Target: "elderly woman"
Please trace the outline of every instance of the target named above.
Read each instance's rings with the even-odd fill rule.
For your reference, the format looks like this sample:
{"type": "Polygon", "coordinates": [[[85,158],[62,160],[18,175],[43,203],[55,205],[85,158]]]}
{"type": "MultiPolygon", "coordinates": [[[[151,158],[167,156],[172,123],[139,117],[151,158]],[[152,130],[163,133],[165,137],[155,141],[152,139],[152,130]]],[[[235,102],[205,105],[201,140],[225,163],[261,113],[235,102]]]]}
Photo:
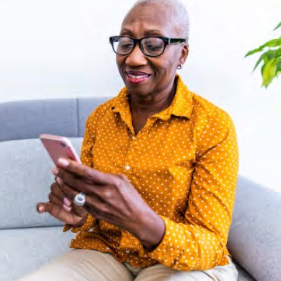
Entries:
{"type": "Polygon", "coordinates": [[[117,65],[125,86],[117,96],[97,108],[88,118],[81,155],[83,165],[63,158],[53,172],[56,176],[56,182],[51,185],[50,202],[37,204],[39,213],[47,212],[66,223],[65,231],[70,230],[78,234],[71,242],[72,251],[51,262],[22,280],[94,280],[98,281],[109,280],[119,281],[134,280],[144,281],[177,280],[218,280],[233,281],[238,279],[237,271],[229,255],[226,245],[232,214],[238,170],[238,154],[235,130],[232,122],[227,113],[196,94],[190,92],[176,72],[186,61],[188,54],[188,16],[182,4],[174,0],[139,0],[124,18],[119,36],[110,36],[110,42],[115,53],[117,65]]]}

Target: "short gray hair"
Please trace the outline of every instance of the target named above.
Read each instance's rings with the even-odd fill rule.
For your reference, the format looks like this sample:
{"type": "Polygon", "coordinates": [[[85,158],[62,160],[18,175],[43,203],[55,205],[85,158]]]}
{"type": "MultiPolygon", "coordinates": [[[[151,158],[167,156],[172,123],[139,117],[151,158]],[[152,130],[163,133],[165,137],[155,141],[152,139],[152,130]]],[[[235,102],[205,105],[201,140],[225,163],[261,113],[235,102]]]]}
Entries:
{"type": "Polygon", "coordinates": [[[146,4],[152,4],[163,5],[169,7],[173,9],[175,18],[176,20],[176,24],[180,27],[182,34],[182,36],[188,40],[189,38],[189,29],[190,25],[189,20],[189,16],[186,8],[183,4],[183,3],[178,0],[137,0],[133,7],[133,8],[139,5],[146,4]]]}

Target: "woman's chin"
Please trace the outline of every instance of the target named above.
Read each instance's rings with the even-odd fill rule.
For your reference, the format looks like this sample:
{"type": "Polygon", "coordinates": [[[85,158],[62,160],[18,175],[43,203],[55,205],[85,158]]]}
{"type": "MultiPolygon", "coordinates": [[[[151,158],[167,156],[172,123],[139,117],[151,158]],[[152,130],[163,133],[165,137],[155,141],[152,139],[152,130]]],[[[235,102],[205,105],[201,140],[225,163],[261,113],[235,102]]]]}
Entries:
{"type": "Polygon", "coordinates": [[[150,91],[149,91],[148,87],[145,86],[147,85],[139,84],[135,84],[129,83],[127,84],[127,83],[125,84],[127,89],[129,93],[135,95],[140,96],[144,96],[149,95],[147,94],[152,92],[150,91]]]}

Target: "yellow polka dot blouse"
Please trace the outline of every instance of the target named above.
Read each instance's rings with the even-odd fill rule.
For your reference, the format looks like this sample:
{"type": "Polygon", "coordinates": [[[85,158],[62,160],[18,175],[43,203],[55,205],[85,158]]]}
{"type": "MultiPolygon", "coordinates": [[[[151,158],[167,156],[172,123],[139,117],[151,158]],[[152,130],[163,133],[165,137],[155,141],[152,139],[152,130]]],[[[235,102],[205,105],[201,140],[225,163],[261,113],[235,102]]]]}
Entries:
{"type": "Polygon", "coordinates": [[[204,270],[212,268],[217,265],[228,265],[226,244],[232,217],[238,171],[238,150],[235,129],[232,121],[228,114],[201,97],[189,91],[178,75],[177,77],[177,90],[172,104],[165,110],[150,117],[145,126],[136,136],[132,124],[127,89],[123,88],[118,96],[98,107],[88,118],[81,154],[81,158],[83,163],[106,173],[121,173],[125,175],[143,198],[165,222],[166,231],[162,241],[153,251],[149,251],[142,247],[138,239],[128,232],[111,225],[104,221],[98,220],[89,215],[85,224],[81,227],[71,229],[78,235],[71,241],[71,247],[76,248],[91,249],[111,253],[118,261],[127,262],[136,267],[145,267],[160,263],[177,270],[204,270]]]}

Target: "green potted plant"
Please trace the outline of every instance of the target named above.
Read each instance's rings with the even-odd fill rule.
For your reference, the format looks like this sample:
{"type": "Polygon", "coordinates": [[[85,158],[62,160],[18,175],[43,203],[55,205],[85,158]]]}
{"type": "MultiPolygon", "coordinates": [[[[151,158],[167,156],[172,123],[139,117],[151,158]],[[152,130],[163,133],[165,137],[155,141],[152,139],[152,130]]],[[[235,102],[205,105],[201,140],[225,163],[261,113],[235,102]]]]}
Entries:
{"type": "MultiPolygon", "coordinates": [[[[278,38],[274,39],[273,39],[267,42],[259,47],[248,52],[245,56],[246,57],[247,57],[254,54],[259,52],[263,52],[260,56],[255,66],[253,71],[257,68],[259,64],[263,62],[263,64],[261,67],[261,72],[263,81],[262,82],[262,86],[266,87],[267,88],[274,78],[277,78],[281,72],[281,37],[278,38]]],[[[281,27],[281,22],[275,27],[274,31],[275,30],[281,27]]]]}

